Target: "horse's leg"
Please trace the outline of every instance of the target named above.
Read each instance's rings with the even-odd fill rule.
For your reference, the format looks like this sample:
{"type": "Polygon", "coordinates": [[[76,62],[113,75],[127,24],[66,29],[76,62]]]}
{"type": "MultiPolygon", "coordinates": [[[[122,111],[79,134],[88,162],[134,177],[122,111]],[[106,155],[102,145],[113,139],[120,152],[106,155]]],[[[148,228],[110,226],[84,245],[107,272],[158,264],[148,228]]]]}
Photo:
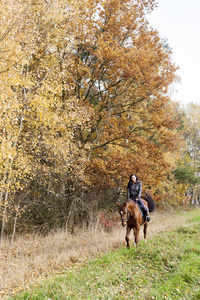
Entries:
{"type": "Polygon", "coordinates": [[[131,229],[127,224],[126,235],[125,239],[127,243],[127,248],[130,249],[130,241],[129,243],[130,239],[129,238],[131,229]]]}
{"type": "MultiPolygon", "coordinates": [[[[136,235],[136,228],[132,229],[134,230],[134,238],[136,235]]],[[[134,241],[134,246],[136,246],[135,239],[134,241]]]]}
{"type": "Polygon", "coordinates": [[[135,240],[136,248],[137,250],[138,241],[139,243],[139,238],[140,224],[137,224],[135,228],[135,240]]]}
{"type": "Polygon", "coordinates": [[[146,243],[146,238],[147,232],[148,222],[145,222],[144,224],[144,228],[143,233],[144,231],[144,237],[146,243]]]}

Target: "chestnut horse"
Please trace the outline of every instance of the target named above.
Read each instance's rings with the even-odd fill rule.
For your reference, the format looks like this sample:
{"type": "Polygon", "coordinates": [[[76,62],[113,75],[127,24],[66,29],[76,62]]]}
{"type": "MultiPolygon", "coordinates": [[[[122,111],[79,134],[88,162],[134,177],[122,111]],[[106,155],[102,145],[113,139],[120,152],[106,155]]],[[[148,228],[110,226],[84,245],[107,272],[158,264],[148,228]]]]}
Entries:
{"type": "MultiPolygon", "coordinates": [[[[119,213],[121,217],[122,225],[124,228],[126,225],[126,235],[125,239],[127,243],[127,248],[130,248],[130,240],[129,236],[130,236],[131,229],[133,229],[134,233],[136,249],[139,241],[139,237],[140,227],[142,225],[144,225],[144,231],[143,229],[144,234],[144,238],[146,242],[146,239],[148,223],[142,215],[140,210],[136,201],[130,200],[129,200],[121,204],[120,205],[117,201],[116,205],[117,204],[119,208],[119,213]]],[[[151,212],[154,210],[155,204],[154,206],[154,201],[150,194],[146,192],[143,192],[142,198],[143,202],[146,206],[147,207],[149,212],[151,212]]]]}

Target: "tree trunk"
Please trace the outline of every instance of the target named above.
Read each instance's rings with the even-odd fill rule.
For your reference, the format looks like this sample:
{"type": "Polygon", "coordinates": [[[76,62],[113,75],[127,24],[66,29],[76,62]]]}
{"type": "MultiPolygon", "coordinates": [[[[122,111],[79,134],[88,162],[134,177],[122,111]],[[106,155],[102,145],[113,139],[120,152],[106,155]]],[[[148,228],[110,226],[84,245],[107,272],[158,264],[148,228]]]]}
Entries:
{"type": "Polygon", "coordinates": [[[20,207],[18,203],[18,206],[16,212],[14,221],[14,225],[11,239],[11,245],[13,242],[16,229],[17,220],[18,216],[19,208],[20,207]]]}
{"type": "Polygon", "coordinates": [[[6,190],[5,201],[3,212],[2,223],[1,230],[0,245],[2,244],[4,232],[6,221],[7,204],[8,198],[8,190],[6,190]]]}

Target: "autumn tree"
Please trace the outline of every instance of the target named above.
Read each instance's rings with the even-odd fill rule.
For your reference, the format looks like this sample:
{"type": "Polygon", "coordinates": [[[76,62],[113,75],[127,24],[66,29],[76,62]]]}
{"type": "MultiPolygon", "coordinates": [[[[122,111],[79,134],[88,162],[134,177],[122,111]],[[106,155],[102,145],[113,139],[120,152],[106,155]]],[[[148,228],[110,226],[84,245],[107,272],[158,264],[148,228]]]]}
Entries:
{"type": "Polygon", "coordinates": [[[21,0],[15,2],[10,0],[2,4],[0,49],[3,57],[1,61],[1,93],[0,98],[2,111],[1,128],[1,185],[0,198],[1,204],[2,234],[9,216],[13,219],[18,213],[19,206],[26,209],[26,220],[33,220],[39,227],[43,224],[61,224],[71,222],[77,202],[81,208],[79,214],[80,220],[86,215],[101,203],[101,192],[116,188],[121,191],[126,185],[129,174],[135,171],[144,182],[144,186],[155,191],[160,182],[165,179],[170,163],[166,158],[166,153],[174,150],[177,146],[179,120],[178,115],[168,95],[168,88],[175,78],[176,66],[172,63],[170,50],[164,46],[157,32],[151,28],[146,19],[146,14],[151,13],[156,4],[154,0],[108,0],[53,1],[21,0]],[[23,206],[17,199],[23,199],[23,206]]]}
{"type": "Polygon", "coordinates": [[[151,187],[164,178],[163,172],[169,165],[164,158],[163,153],[175,147],[177,134],[176,129],[178,121],[167,93],[169,86],[175,78],[176,68],[171,60],[171,52],[163,46],[157,32],[150,28],[145,17],[146,13],[150,13],[155,5],[154,1],[83,1],[78,1],[74,18],[77,25],[74,42],[73,64],[67,72],[71,75],[74,86],[74,92],[82,106],[91,106],[94,112],[94,116],[91,121],[91,130],[86,133],[83,126],[76,129],[76,136],[82,148],[89,142],[90,148],[88,152],[88,172],[90,180],[94,184],[101,183],[102,185],[113,186],[121,181],[122,186],[129,173],[136,172],[150,185],[147,178],[151,178],[151,187]]]}
{"type": "Polygon", "coordinates": [[[193,201],[195,193],[199,195],[200,175],[199,177],[200,171],[200,163],[199,165],[200,157],[200,116],[199,118],[200,112],[200,106],[196,104],[190,103],[182,110],[182,116],[184,126],[183,135],[185,142],[184,146],[181,150],[181,155],[177,163],[177,168],[173,171],[178,181],[182,188],[182,194],[190,194],[191,201],[193,201]]]}
{"type": "MultiPolygon", "coordinates": [[[[79,149],[73,141],[73,129],[72,124],[81,124],[85,122],[82,118],[84,114],[84,109],[77,110],[78,105],[75,97],[69,97],[63,101],[63,88],[64,76],[61,69],[60,60],[60,46],[64,51],[68,46],[66,33],[64,42],[62,33],[66,11],[64,3],[52,1],[45,2],[35,1],[8,1],[2,4],[1,17],[1,74],[1,94],[0,98],[1,112],[1,162],[1,190],[0,194],[1,216],[1,238],[2,238],[6,222],[15,216],[15,222],[20,209],[21,203],[29,208],[34,199],[44,199],[44,194],[54,192],[52,186],[63,174],[67,174],[74,168],[80,175],[83,170],[75,166],[74,161],[80,156],[79,149]]],[[[89,115],[88,110],[86,120],[89,115]]]]}

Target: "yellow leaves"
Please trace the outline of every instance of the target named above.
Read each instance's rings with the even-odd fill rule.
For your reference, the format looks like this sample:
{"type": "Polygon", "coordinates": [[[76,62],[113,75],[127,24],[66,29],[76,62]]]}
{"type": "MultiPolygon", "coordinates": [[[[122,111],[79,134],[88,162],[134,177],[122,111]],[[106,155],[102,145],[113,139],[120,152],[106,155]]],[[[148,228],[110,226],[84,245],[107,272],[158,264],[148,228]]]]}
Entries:
{"type": "Polygon", "coordinates": [[[47,178],[57,185],[60,178],[77,182],[80,178],[85,185],[94,185],[101,181],[103,185],[113,186],[119,183],[123,185],[126,180],[127,173],[137,170],[149,184],[148,178],[162,177],[167,165],[161,153],[166,146],[170,148],[174,136],[170,131],[173,126],[166,105],[166,100],[161,93],[174,78],[174,68],[169,59],[160,46],[158,35],[147,29],[144,14],[152,8],[152,1],[138,2],[122,0],[104,1],[78,1],[73,0],[67,1],[22,1],[18,4],[8,0],[3,7],[3,17],[0,21],[0,33],[14,26],[1,42],[0,47],[3,58],[0,62],[3,73],[0,73],[0,106],[3,115],[0,121],[1,137],[2,142],[0,152],[1,174],[7,174],[8,170],[14,188],[20,189],[27,180],[33,180],[37,174],[43,174],[46,178],[41,177],[41,185],[45,186],[47,178]],[[9,20],[9,24],[5,23],[9,16],[14,18],[9,20]],[[56,181],[52,175],[57,173],[56,181]],[[14,159],[13,165],[7,164],[14,159]]]}

